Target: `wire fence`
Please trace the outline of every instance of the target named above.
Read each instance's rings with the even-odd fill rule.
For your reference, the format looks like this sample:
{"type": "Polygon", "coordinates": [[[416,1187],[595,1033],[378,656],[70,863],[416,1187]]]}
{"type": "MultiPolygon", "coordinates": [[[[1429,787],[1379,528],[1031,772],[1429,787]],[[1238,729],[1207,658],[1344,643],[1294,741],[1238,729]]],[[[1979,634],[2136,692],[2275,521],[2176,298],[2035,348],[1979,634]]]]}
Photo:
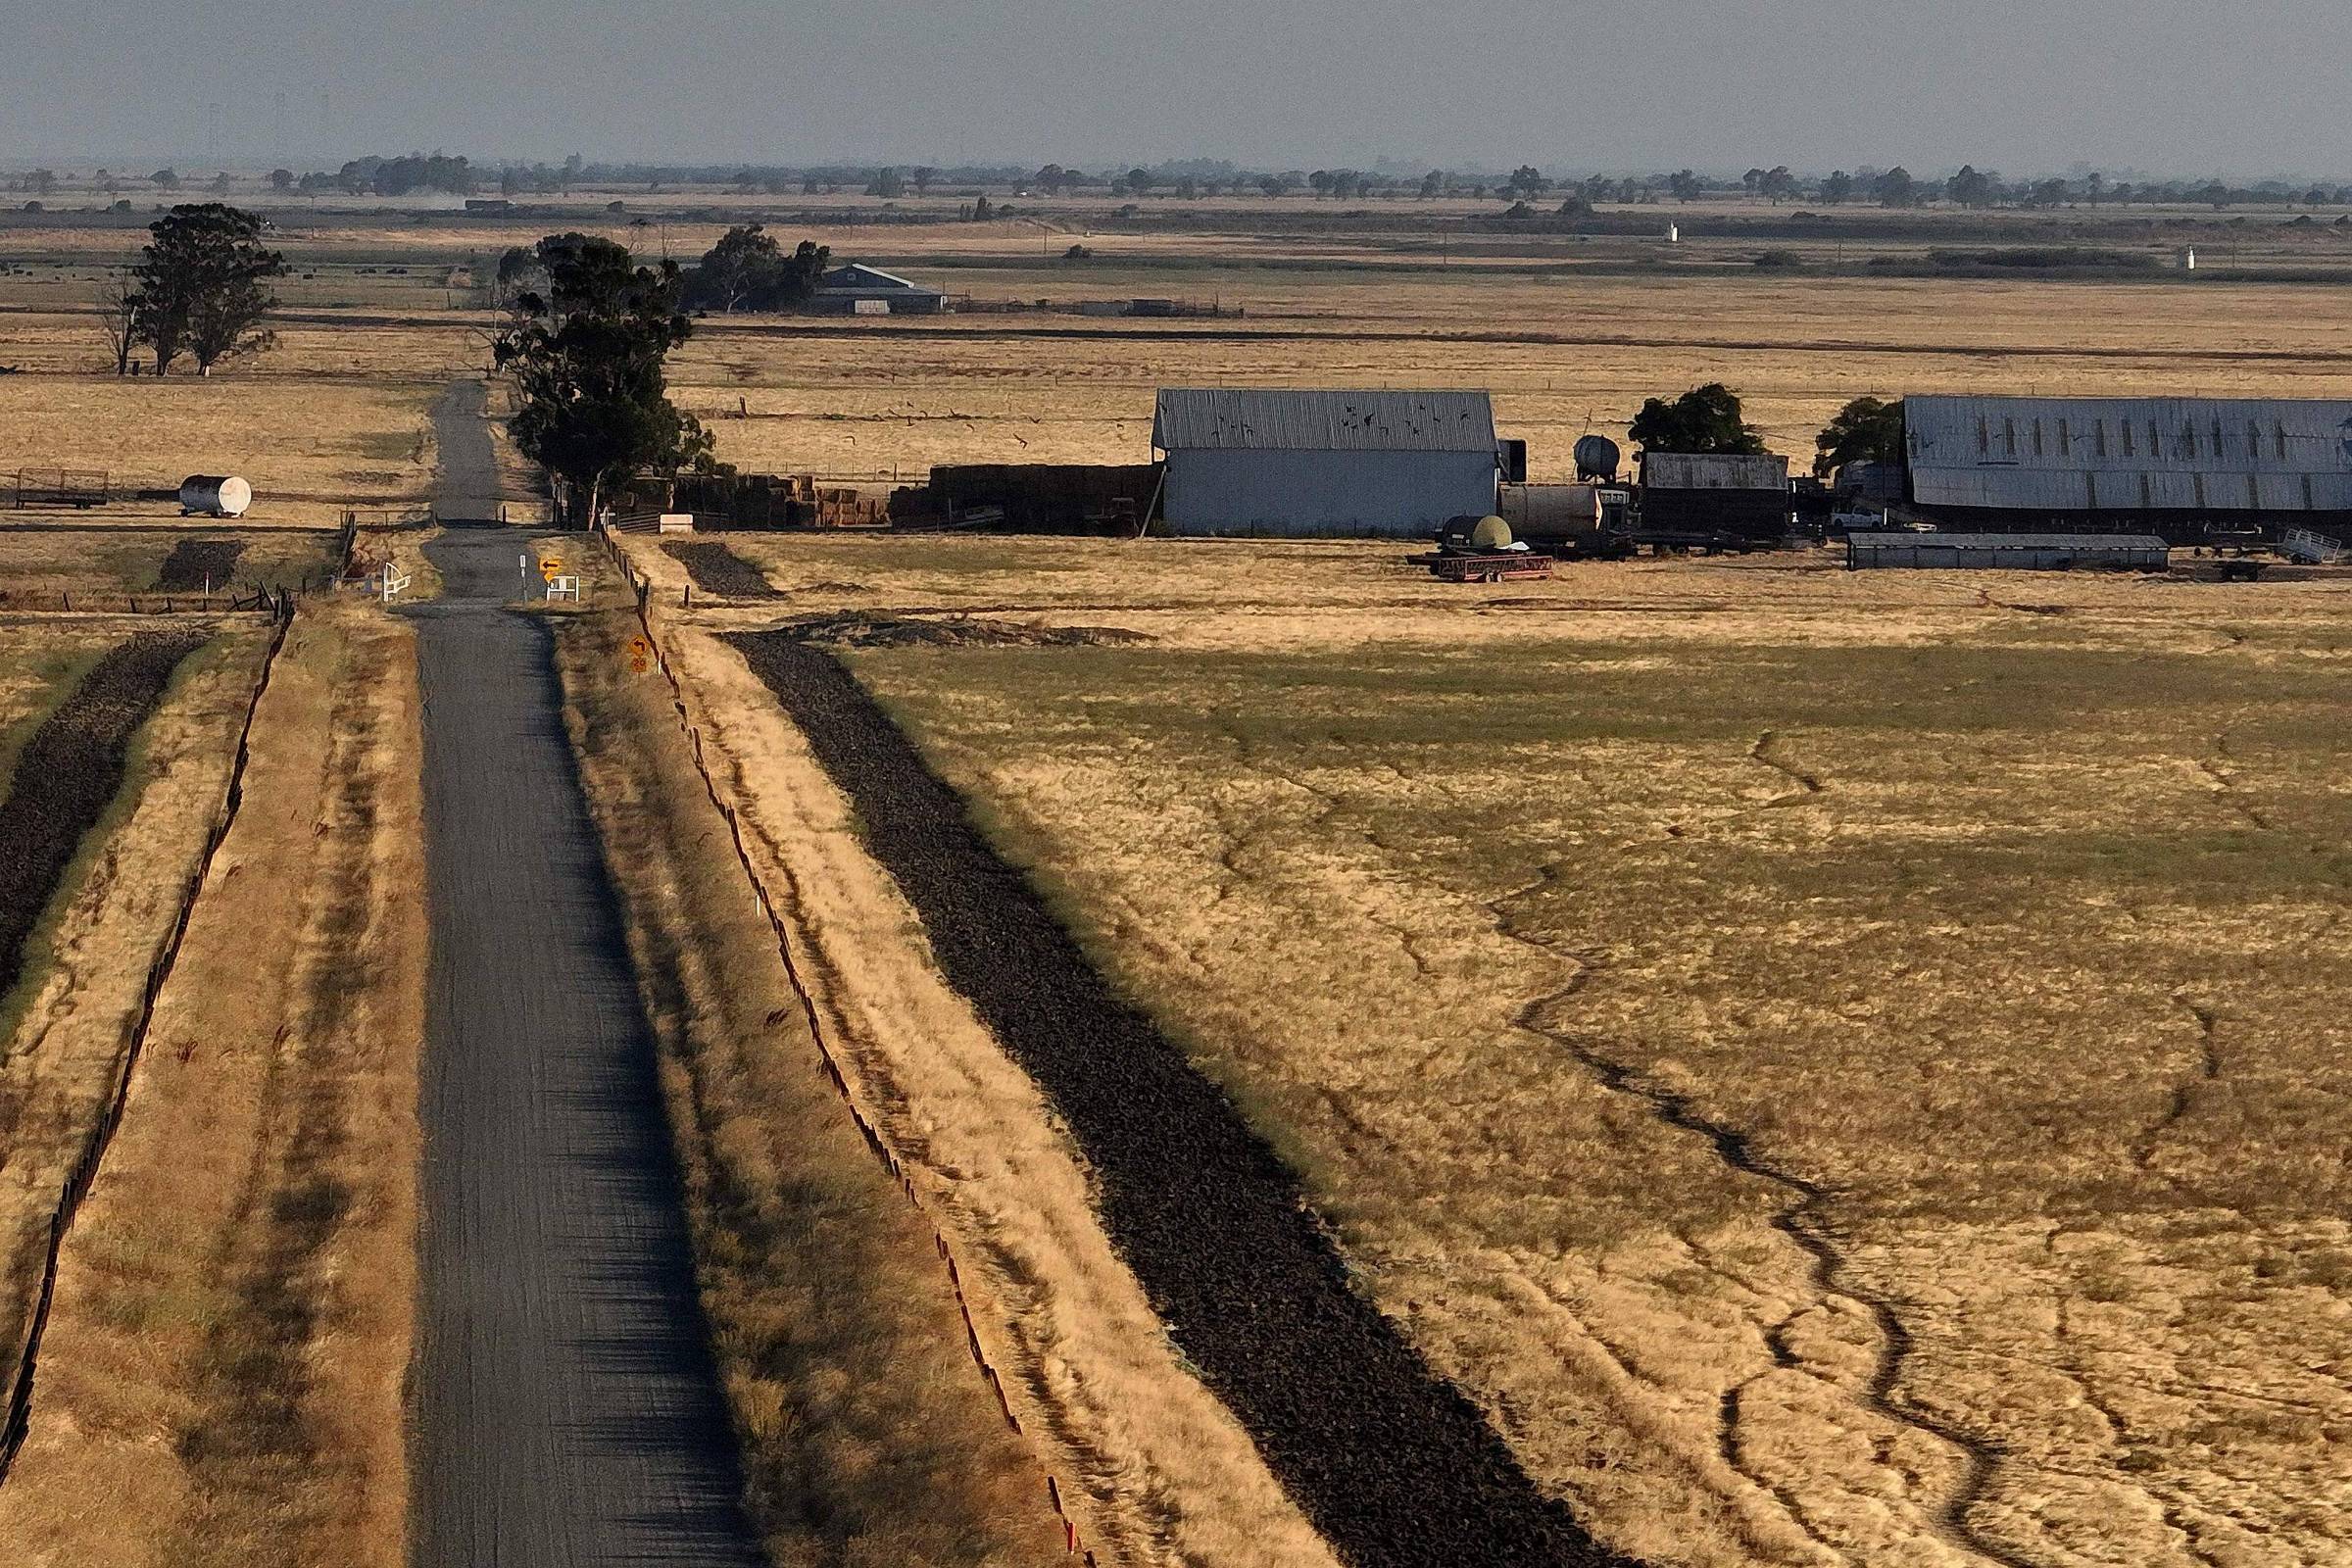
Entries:
{"type": "MultiPolygon", "coordinates": [[[[819,1056],[823,1074],[843,1102],[870,1152],[888,1172],[931,1231],[964,1327],[966,1348],[996,1399],[1007,1427],[1015,1434],[1026,1434],[1002,1378],[981,1344],[960,1268],[944,1227],[923,1200],[907,1168],[858,1100],[830,1038],[784,910],[788,906],[773,898],[750,852],[736,808],[723,797],[706,758],[702,729],[692,717],[683,687],[662,645],[652,612],[652,579],[636,572],[615,533],[601,529],[598,536],[632,590],[638,619],[669,692],[674,715],[691,748],[694,765],[710,800],[727,823],[734,852],[760,912],[770,928],[789,983],[819,1056]]],[[[1078,1521],[1069,1513],[1061,1481],[1049,1470],[1043,1475],[1048,1503],[1062,1526],[1066,1553],[1096,1568],[1095,1554],[1082,1544],[1078,1521]]]]}
{"type": "Polygon", "coordinates": [[[39,1288],[10,1381],[5,1420],[0,1426],[0,1484],[5,1484],[29,1430],[37,1359],[54,1301],[64,1246],[124,1115],[130,1086],[142,1056],[162,990],[173,971],[194,907],[217,855],[238,812],[256,715],[294,617],[293,600],[281,597],[274,605],[272,630],[246,708],[222,799],[199,858],[183,886],[171,929],[148,968],[139,1006],[127,1024],[103,1114],[87,1133],[51,1215],[39,1288]]]}

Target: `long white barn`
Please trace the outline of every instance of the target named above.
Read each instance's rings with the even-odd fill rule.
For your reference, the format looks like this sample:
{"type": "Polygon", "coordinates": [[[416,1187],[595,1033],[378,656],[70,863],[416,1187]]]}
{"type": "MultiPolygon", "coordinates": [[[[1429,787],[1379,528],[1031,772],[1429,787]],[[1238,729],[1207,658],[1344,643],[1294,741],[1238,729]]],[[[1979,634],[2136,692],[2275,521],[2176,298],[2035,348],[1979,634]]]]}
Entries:
{"type": "Polygon", "coordinates": [[[2352,524],[2352,401],[2185,398],[2111,399],[1923,395],[1904,399],[1911,499],[1922,511],[1995,527],[2036,526],[2065,519],[2155,523],[2176,537],[2206,521],[2352,524]]]}

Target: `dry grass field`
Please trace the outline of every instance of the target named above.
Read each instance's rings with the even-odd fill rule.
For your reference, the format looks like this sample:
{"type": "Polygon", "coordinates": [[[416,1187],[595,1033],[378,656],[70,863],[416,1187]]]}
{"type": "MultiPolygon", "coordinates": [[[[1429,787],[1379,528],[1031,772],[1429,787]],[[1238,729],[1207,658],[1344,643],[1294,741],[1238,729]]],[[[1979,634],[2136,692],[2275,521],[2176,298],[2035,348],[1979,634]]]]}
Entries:
{"type": "MultiPolygon", "coordinates": [[[[24,976],[0,1016],[0,1346],[17,1346],[36,1288],[48,1220],[84,1133],[101,1112],[150,963],[167,934],[220,801],[268,627],[249,615],[219,624],[209,643],[182,662],[161,706],[131,743],[122,789],[77,851],[27,948],[24,976]]],[[[63,635],[52,640],[46,623],[12,621],[10,631],[35,650],[76,649],[79,639],[103,637],[107,647],[154,627],[148,620],[95,617],[56,621],[63,635]]]]}
{"type": "MultiPolygon", "coordinates": [[[[1331,1554],[1181,1357],[1091,1214],[1087,1173],[1028,1081],[935,972],[915,922],[793,728],[717,632],[843,610],[966,619],[956,646],[845,652],[1125,992],[1160,1017],[1305,1178],[1364,1291],[1486,1411],[1533,1477],[1614,1543],[1657,1564],[2352,1564],[2352,1233],[2344,1223],[2346,796],[2340,765],[2352,591],[2337,582],[1842,574],[1824,557],[1575,566],[1550,583],[1438,590],[1395,547],[732,536],[783,600],[668,612],[690,696],[772,885],[796,889],[796,936],[860,1095],[966,1260],[978,1334],[1027,1430],[1008,1441],[941,1322],[937,1279],[834,1122],[765,967],[729,996],[742,915],[679,893],[712,854],[690,816],[623,824],[612,805],[675,790],[677,759],[632,749],[648,716],[568,643],[580,710],[629,721],[576,732],[641,945],[673,989],[652,996],[698,1218],[698,1262],[769,1542],[782,1562],[1040,1558],[1030,1459],[1052,1468],[1101,1562],[1311,1568],[1331,1554]],[[1009,647],[984,622],[1132,629],[1136,646],[1009,647]]],[[[1565,477],[1578,434],[1618,434],[1642,399],[1723,379],[1800,469],[1826,417],[1854,395],[1940,391],[2352,395],[2352,339],[2336,286],[2230,277],[1925,279],[1879,273],[1814,240],[1794,273],[1754,268],[1759,242],[1477,236],[1349,225],[1330,204],[1206,203],[1197,223],[1133,223],[1102,203],[992,224],[829,197],[741,213],[983,301],[1212,296],[1245,317],[1143,323],[1030,311],[903,320],[707,319],[671,364],[674,392],[745,469],[919,478],[934,462],[1139,462],[1158,385],[1485,386],[1539,479],[1565,477]]],[[[329,835],[296,847],[274,808],[221,863],[154,1059],[61,1298],[49,1409],[0,1503],[0,1537],[54,1562],[392,1560],[399,1455],[383,1446],[405,1322],[402,932],[381,924],[416,810],[385,738],[405,723],[393,629],[312,620],[255,762],[329,835]],[[385,968],[335,994],[325,955],[350,918],[386,933],[385,968]],[[269,919],[278,962],[217,1039],[204,1018],[269,919]]],[[[115,219],[0,214],[0,467],[102,466],[135,489],[234,470],[257,487],[248,529],[199,528],[155,499],[85,514],[0,514],[0,587],[150,589],[181,536],[239,537],[253,565],[293,572],[346,507],[409,508],[431,494],[433,402],[485,355],[466,280],[507,246],[572,225],[690,258],[732,212],[707,191],[482,223],[431,203],[274,210],[293,267],[275,347],[210,379],[110,376],[87,301],[141,235],[115,219]]],[[[136,758],[138,788],[78,878],[0,1067],[0,1345],[23,1308],[25,1253],[225,763],[224,717],[260,645],[240,624],[190,663],[136,758]]],[[[126,620],[0,618],[0,762],[126,620]]],[[[2286,236],[2262,220],[2244,265],[2341,268],[2339,235],[2286,236]]],[[[1976,240],[2105,244],[2096,219],[1995,222],[1976,240]]],[[[650,543],[634,556],[674,607],[686,574],[650,543]]],[[[1908,231],[1856,248],[1907,257],[1935,239],[1908,231]]],[[[2134,220],[2113,243],[2167,250],[2176,239],[2134,220]]]]}
{"type": "Polygon", "coordinates": [[[1437,590],[1379,549],[737,539],[798,610],[932,608],[1021,623],[1130,626],[1148,647],[865,649],[848,656],[1058,904],[1109,975],[1166,1019],[1303,1172],[1376,1298],[1487,1407],[1535,1474],[1649,1560],[2278,1564],[2343,1560],[2352,1240],[2341,1219],[2346,1002],[2329,956],[2343,941],[2352,804],[2336,774],[2352,585],[1840,573],[1778,564],[1583,565],[1544,585],[1437,590]]]}
{"type": "Polygon", "coordinates": [[[240,815],[216,861],[156,1017],[124,1123],[68,1246],[27,1444],[0,1498],[0,1531],[26,1564],[398,1564],[404,1560],[405,1468],[402,1395],[413,1297],[416,1057],[421,1031],[424,939],[417,885],[416,697],[407,627],[353,605],[305,614],[292,631],[261,709],[240,815]]]}
{"type": "Polygon", "coordinates": [[[1774,448],[1809,468],[1815,432],[1852,396],[1974,390],[2124,395],[2171,391],[2222,395],[2352,395],[2352,328],[2286,308],[2280,287],[1740,277],[1377,278],[1313,273],[1281,279],[1285,305],[1331,315],[1328,320],[1135,323],[1160,329],[1140,340],[1119,335],[1131,323],[971,316],[932,329],[765,328],[712,323],[675,358],[677,399],[710,423],[723,459],[751,470],[919,476],[934,462],[1130,463],[1148,461],[1154,389],[1164,385],[1469,386],[1493,390],[1499,432],[1529,439],[1532,478],[1571,478],[1570,447],[1589,429],[1617,437],[1643,400],[1717,379],[1734,386],[1774,448]]]}
{"type": "Polygon", "coordinates": [[[568,712],[609,859],[621,885],[646,1005],[663,1047],[662,1076],[684,1164],[702,1289],[749,1475],[754,1514],[775,1564],[1042,1564],[1063,1558],[1061,1533],[1045,1496],[1039,1453],[1008,1428],[965,1347],[954,1297],[926,1223],[869,1152],[826,1081],[782,961],[688,758],[662,682],[631,672],[625,645],[638,623],[623,612],[556,618],[568,712]]]}

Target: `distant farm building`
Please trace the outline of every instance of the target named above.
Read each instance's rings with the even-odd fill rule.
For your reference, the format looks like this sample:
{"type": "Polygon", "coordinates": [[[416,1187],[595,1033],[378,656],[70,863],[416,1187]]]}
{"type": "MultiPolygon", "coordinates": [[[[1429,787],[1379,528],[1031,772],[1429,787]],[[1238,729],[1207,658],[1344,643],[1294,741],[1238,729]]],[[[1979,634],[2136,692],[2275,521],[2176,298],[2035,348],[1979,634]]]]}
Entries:
{"type": "Polygon", "coordinates": [[[853,263],[824,271],[810,299],[811,310],[836,314],[941,314],[948,306],[945,292],[862,264],[853,263]]]}
{"type": "Polygon", "coordinates": [[[1759,544],[1778,544],[1791,529],[1791,497],[1787,457],[1720,454],[1693,455],[1643,451],[1640,457],[1642,532],[1653,535],[1730,536],[1759,544]]]}
{"type": "Polygon", "coordinates": [[[1985,530],[2057,529],[2145,533],[2194,544],[2216,533],[2279,532],[2292,528],[2352,531],[2352,401],[2187,398],[2102,399],[1916,396],[1904,400],[1911,505],[1939,521],[1985,530]]]}
{"type": "Polygon", "coordinates": [[[1371,535],[1428,538],[1450,516],[1491,514],[1496,501],[1497,450],[1490,396],[1480,391],[1394,391],[1162,389],[1158,395],[1152,441],[1167,462],[1163,515],[1173,533],[1197,535],[1371,535]]]}
{"type": "Polygon", "coordinates": [[[2168,566],[2169,551],[2164,539],[2146,535],[2116,534],[1959,533],[1894,531],[1848,534],[1848,569],[1921,568],[1926,569],[2015,569],[2047,570],[2099,569],[2160,571],[2168,566]]]}

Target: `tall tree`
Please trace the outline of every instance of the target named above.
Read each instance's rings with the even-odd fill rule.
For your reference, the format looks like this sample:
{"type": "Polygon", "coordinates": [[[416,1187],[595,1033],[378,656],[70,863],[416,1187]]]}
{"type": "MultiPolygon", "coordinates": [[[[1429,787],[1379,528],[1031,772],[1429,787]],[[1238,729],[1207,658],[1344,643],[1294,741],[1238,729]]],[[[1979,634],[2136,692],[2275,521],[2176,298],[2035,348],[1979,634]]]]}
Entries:
{"type": "Polygon", "coordinates": [[[1743,421],[1740,399],[1723,383],[1708,383],[1686,393],[1671,402],[1655,398],[1647,400],[1629,427],[1630,438],[1647,453],[1761,455],[1767,450],[1760,433],[1743,421]]]}
{"type": "Polygon", "coordinates": [[[283,255],[262,244],[263,223],[259,216],[218,203],[176,206],[150,227],[151,238],[134,272],[140,298],[138,335],[154,352],[157,375],[168,373],[171,364],[183,353],[196,360],[200,375],[233,355],[265,348],[270,339],[258,325],[277,301],[266,282],[286,272],[283,255]]]}
{"type": "Polygon", "coordinates": [[[1669,188],[1674,197],[1680,202],[1687,204],[1696,199],[1702,190],[1701,182],[1692,171],[1686,169],[1673,173],[1669,180],[1669,188]]]}
{"type": "Polygon", "coordinates": [[[1776,206],[1794,195],[1797,189],[1797,180],[1788,166],[1778,166],[1764,172],[1758,183],[1758,192],[1776,206]]]}
{"type": "Polygon", "coordinates": [[[608,239],[574,232],[545,237],[533,249],[547,279],[546,291],[524,290],[510,305],[510,323],[495,345],[496,365],[514,378],[519,403],[510,426],[519,450],[568,485],[567,505],[578,522],[593,519],[612,486],[635,472],[710,466],[713,441],[701,424],[667,400],[663,366],[667,352],[690,337],[691,323],[679,309],[682,277],[674,263],[637,268],[627,248],[608,239]]]}
{"type": "Polygon", "coordinates": [[[1523,198],[1533,197],[1550,189],[1553,182],[1533,165],[1522,165],[1514,171],[1505,183],[1504,192],[1523,198]]]}
{"type": "Polygon", "coordinates": [[[1918,199],[1916,182],[1906,170],[1899,166],[1879,174],[1873,182],[1872,193],[1883,207],[1899,208],[1915,205],[1918,199]]]}
{"type": "Polygon", "coordinates": [[[1832,206],[1841,205],[1852,197],[1856,182],[1851,174],[1843,171],[1835,171],[1822,181],[1821,191],[1824,201],[1832,206]]]}
{"type": "Polygon", "coordinates": [[[1903,405],[1900,399],[1889,402],[1863,396],[1847,403],[1818,435],[1814,473],[1822,477],[1848,464],[1862,461],[1900,463],[1907,453],[1903,405]]]}
{"type": "Polygon", "coordinates": [[[102,333],[119,376],[128,375],[132,358],[140,345],[139,324],[143,301],[134,278],[128,271],[111,271],[107,281],[102,287],[98,301],[102,333]]]}
{"type": "Polygon", "coordinates": [[[1990,205],[1993,193],[1992,177],[1971,166],[1964,166],[1946,181],[1946,194],[1951,201],[1964,208],[1977,208],[1990,205]]]}

